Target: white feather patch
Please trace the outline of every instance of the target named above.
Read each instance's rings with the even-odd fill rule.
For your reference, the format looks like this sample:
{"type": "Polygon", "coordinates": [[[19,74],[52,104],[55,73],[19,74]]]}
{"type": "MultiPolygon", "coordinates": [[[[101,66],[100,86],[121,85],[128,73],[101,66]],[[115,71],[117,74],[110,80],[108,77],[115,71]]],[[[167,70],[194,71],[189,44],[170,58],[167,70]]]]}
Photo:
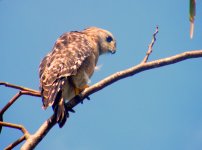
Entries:
{"type": "Polygon", "coordinates": [[[103,65],[101,64],[96,66],[95,67],[95,71],[97,71],[101,70],[101,69],[103,65]]]}
{"type": "Polygon", "coordinates": [[[89,83],[90,85],[91,81],[89,77],[85,71],[84,72],[84,77],[87,82],[88,85],[89,83]]]}

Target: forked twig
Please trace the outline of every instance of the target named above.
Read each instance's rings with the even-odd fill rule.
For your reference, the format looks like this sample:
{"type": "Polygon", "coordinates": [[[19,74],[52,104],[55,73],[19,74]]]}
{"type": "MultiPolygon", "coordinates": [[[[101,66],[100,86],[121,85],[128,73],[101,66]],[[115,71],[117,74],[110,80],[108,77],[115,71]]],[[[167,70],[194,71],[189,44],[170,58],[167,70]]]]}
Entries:
{"type": "Polygon", "coordinates": [[[23,136],[18,139],[5,148],[5,150],[9,150],[13,148],[22,142],[30,137],[30,133],[28,132],[24,126],[16,124],[6,122],[0,121],[0,126],[3,126],[16,129],[20,130],[23,134],[23,136]]]}
{"type": "Polygon", "coordinates": [[[6,147],[5,150],[11,150],[12,149],[19,144],[25,140],[26,140],[25,135],[24,135],[18,139],[6,147]]]}
{"type": "Polygon", "coordinates": [[[9,101],[3,108],[0,112],[0,115],[3,116],[4,112],[17,100],[20,96],[24,95],[28,95],[33,96],[40,97],[41,95],[38,90],[37,92],[33,90],[30,91],[19,91],[14,97],[13,95],[13,99],[12,97],[9,101]]]}
{"type": "Polygon", "coordinates": [[[153,46],[155,44],[156,38],[157,33],[158,35],[159,29],[158,31],[158,27],[157,25],[155,32],[154,32],[152,40],[148,47],[148,49],[145,57],[144,58],[141,63],[146,63],[147,62],[149,57],[152,52],[153,46]]]}
{"type": "Polygon", "coordinates": [[[21,125],[9,123],[7,122],[3,122],[3,115],[6,111],[15,101],[19,99],[19,97],[23,95],[27,95],[39,97],[41,96],[40,92],[29,88],[24,88],[26,87],[19,86],[5,82],[0,82],[0,85],[4,85],[4,86],[20,90],[17,94],[12,97],[9,101],[3,108],[3,109],[0,110],[0,134],[1,132],[2,126],[13,128],[21,130],[24,134],[23,136],[18,139],[14,142],[12,143],[7,147],[4,149],[11,149],[13,148],[20,143],[25,140],[30,136],[29,132],[21,125]]]}
{"type": "Polygon", "coordinates": [[[21,131],[22,131],[25,136],[26,139],[29,138],[30,135],[28,131],[26,130],[24,126],[16,124],[5,122],[0,121],[0,125],[3,126],[12,128],[17,129],[21,131]]]}

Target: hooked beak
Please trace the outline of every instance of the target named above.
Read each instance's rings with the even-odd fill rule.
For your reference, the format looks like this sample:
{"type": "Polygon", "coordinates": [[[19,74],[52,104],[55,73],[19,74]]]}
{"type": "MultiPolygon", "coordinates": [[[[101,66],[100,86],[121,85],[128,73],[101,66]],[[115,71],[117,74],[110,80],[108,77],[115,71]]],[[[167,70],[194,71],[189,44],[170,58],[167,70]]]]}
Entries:
{"type": "Polygon", "coordinates": [[[115,54],[116,52],[116,50],[109,50],[111,54],[115,54]]]}

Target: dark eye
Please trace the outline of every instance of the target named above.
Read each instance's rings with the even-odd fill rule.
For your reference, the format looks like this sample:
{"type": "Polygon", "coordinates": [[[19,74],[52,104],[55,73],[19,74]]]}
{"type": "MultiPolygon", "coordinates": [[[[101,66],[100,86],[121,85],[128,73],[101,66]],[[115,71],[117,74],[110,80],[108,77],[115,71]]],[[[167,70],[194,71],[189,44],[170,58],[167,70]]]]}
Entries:
{"type": "Polygon", "coordinates": [[[113,38],[110,36],[109,35],[106,39],[106,41],[110,43],[112,40],[113,42],[113,38]]]}

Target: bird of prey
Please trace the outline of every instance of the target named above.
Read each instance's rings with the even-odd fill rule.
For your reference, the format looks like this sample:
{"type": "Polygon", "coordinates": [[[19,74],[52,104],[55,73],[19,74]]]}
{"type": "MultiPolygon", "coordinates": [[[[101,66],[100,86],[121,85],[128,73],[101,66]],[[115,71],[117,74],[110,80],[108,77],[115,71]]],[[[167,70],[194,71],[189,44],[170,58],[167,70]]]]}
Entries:
{"type": "Polygon", "coordinates": [[[84,89],[88,87],[88,82],[94,71],[98,60],[99,56],[106,53],[110,53],[114,54],[116,51],[116,41],[113,35],[108,31],[100,28],[94,27],[90,27],[80,31],[73,31],[65,33],[58,38],[53,47],[52,51],[45,56],[40,64],[39,70],[40,84],[40,89],[42,97],[43,107],[45,110],[48,106],[52,106],[58,123],[60,128],[64,125],[68,116],[68,112],[65,108],[65,104],[70,100],[81,93],[84,89]]]}

